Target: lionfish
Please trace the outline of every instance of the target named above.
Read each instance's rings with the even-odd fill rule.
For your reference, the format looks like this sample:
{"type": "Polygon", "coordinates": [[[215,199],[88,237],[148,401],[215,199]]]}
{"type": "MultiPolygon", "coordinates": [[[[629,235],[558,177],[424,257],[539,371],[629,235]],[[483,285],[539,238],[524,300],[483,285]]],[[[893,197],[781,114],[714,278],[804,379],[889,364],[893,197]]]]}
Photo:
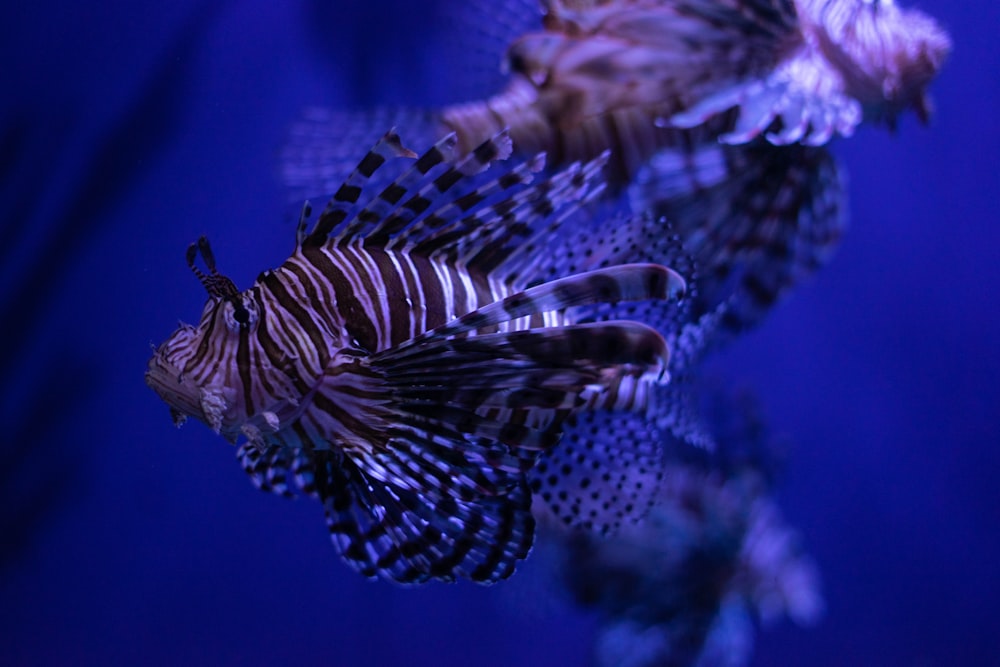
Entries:
{"type": "Polygon", "coordinates": [[[691,456],[664,465],[655,505],[640,523],[623,526],[613,539],[599,539],[583,531],[568,530],[541,511],[537,513],[541,536],[531,576],[555,585],[566,598],[598,617],[592,652],[594,665],[749,665],[757,627],[764,631],[785,617],[802,627],[814,625],[823,615],[825,605],[818,566],[805,549],[801,534],[786,522],[773,494],[781,475],[781,455],[756,399],[748,393],[711,392],[705,397],[717,446],[714,451],[690,450],[691,456]]]}
{"type": "Polygon", "coordinates": [[[911,107],[922,121],[928,120],[930,105],[926,91],[951,48],[947,34],[929,17],[919,11],[901,9],[891,0],[542,0],[541,30],[511,36],[502,65],[513,75],[506,89],[489,99],[443,109],[441,124],[457,132],[466,150],[502,127],[510,127],[516,145],[526,151],[549,150],[555,161],[587,159],[609,148],[617,151],[618,175],[627,180],[658,146],[675,144],[674,135],[657,133],[656,127],[694,128],[727,111],[736,110],[735,119],[717,124],[712,130],[724,143],[743,144],[763,134],[770,143],[821,145],[837,134],[848,137],[863,119],[894,124],[900,112],[911,107]]]}
{"type": "MultiPolygon", "coordinates": [[[[707,313],[727,298],[732,302],[726,317],[735,330],[758,321],[790,286],[828,260],[845,227],[843,183],[837,165],[823,145],[866,120],[894,126],[900,113],[910,108],[925,122],[931,110],[926,91],[950,49],[950,39],[931,17],[888,0],[540,0],[518,0],[498,14],[494,3],[463,3],[457,35],[472,35],[468,51],[492,62],[501,59],[509,77],[501,92],[429,112],[397,112],[394,119],[419,117],[427,126],[456,132],[464,151],[506,126],[518,148],[528,154],[546,150],[551,165],[590,159],[610,148],[609,192],[624,188],[628,207],[667,219],[700,267],[695,312],[707,313]]],[[[316,146],[365,124],[360,118],[314,111],[295,129],[285,157],[285,181],[294,189],[313,187],[338,172],[336,153],[316,146]]]]}
{"type": "Polygon", "coordinates": [[[752,468],[727,474],[700,469],[694,465],[671,465],[666,468],[658,503],[642,523],[627,526],[611,540],[598,540],[582,532],[558,534],[547,548],[553,554],[546,575],[557,581],[576,605],[598,616],[598,626],[592,647],[594,665],[750,665],[757,625],[766,630],[787,619],[804,628],[817,624],[825,612],[818,565],[805,551],[801,535],[789,525],[760,476],[752,468]]]}
{"type": "MultiPolygon", "coordinates": [[[[245,470],[259,488],[291,496],[291,482],[323,503],[331,539],[344,559],[362,574],[407,583],[463,578],[489,583],[508,577],[528,552],[533,538],[532,488],[583,523],[611,521],[629,512],[628,472],[600,470],[601,457],[656,464],[644,434],[637,434],[637,454],[629,459],[624,432],[590,430],[584,416],[572,439],[580,454],[541,479],[528,477],[538,457],[555,447],[566,424],[588,412],[642,416],[667,378],[668,344],[654,326],[665,328],[686,287],[683,277],[670,268],[644,260],[645,235],[657,232],[656,221],[636,217],[622,222],[615,247],[600,240],[560,250],[550,242],[564,221],[589,197],[600,191],[605,158],[571,166],[541,181],[542,155],[493,176],[479,174],[511,153],[510,137],[501,131],[468,154],[459,154],[455,134],[448,135],[418,158],[392,130],[381,138],[342,184],[310,229],[308,203],[299,220],[294,251],[280,267],[262,272],[252,286],[242,292],[220,271],[205,237],[189,247],[186,260],[209,294],[198,326],[183,325],[153,351],[145,381],[168,403],[177,425],[192,416],[235,444],[245,470]],[[417,158],[375,196],[369,180],[383,163],[397,157],[417,158]],[[648,324],[616,317],[616,303],[648,315],[648,324]],[[617,486],[599,495],[602,477],[617,486]]],[[[636,466],[636,480],[656,474],[636,466]]]]}

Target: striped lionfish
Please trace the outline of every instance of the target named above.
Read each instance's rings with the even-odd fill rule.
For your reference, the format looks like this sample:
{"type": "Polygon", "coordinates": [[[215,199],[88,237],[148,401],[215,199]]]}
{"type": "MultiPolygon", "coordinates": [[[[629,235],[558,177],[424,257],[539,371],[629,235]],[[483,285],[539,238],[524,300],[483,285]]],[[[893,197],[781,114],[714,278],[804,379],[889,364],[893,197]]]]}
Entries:
{"type": "Polygon", "coordinates": [[[611,539],[598,539],[583,531],[569,531],[542,512],[536,514],[543,538],[531,575],[557,585],[576,604],[597,616],[592,665],[747,665],[756,631],[769,628],[784,617],[803,627],[815,624],[823,615],[825,604],[817,565],[805,550],[801,534],[786,522],[774,496],[781,465],[775,439],[752,395],[710,392],[706,406],[717,447],[711,455],[670,462],[663,467],[656,504],[640,523],[625,526],[611,539]]]}
{"type": "Polygon", "coordinates": [[[686,665],[750,665],[756,631],[769,629],[787,619],[804,628],[816,624],[825,612],[819,569],[804,548],[800,534],[789,525],[758,472],[752,468],[726,473],[702,470],[696,465],[674,465],[666,467],[659,501],[642,523],[625,527],[613,540],[600,540],[581,532],[555,532],[546,580],[558,582],[572,600],[597,618],[590,663],[596,667],[686,665]]]}
{"type": "MultiPolygon", "coordinates": [[[[495,176],[476,176],[511,153],[511,140],[503,131],[467,154],[458,154],[452,134],[418,157],[391,131],[373,147],[337,191],[310,229],[308,203],[299,221],[294,252],[280,267],[264,272],[243,292],[217,270],[213,252],[204,237],[189,248],[186,260],[209,294],[198,326],[183,325],[152,354],[145,380],[170,407],[177,424],[193,416],[232,442],[242,439],[237,456],[258,487],[290,496],[290,480],[323,503],[332,540],[344,559],[361,573],[406,583],[464,578],[487,583],[506,578],[528,553],[534,531],[528,473],[540,454],[553,449],[565,424],[580,412],[620,410],[633,417],[648,407],[653,389],[663,383],[669,345],[650,325],[614,317],[614,303],[626,302],[651,313],[670,308],[684,294],[685,280],[671,269],[626,255],[642,244],[626,232],[648,233],[654,223],[636,218],[623,222],[620,248],[600,243],[558,251],[548,241],[579,203],[599,191],[604,158],[573,165],[539,182],[541,155],[495,176]],[[370,176],[385,162],[400,157],[417,159],[376,196],[367,196],[370,176]]],[[[567,497],[579,492],[580,474],[568,465],[532,482],[543,496],[573,512],[587,511],[581,522],[602,520],[591,502],[567,497]]],[[[622,434],[578,432],[573,439],[580,451],[619,446],[622,434]]]]}
{"type": "MultiPolygon", "coordinates": [[[[756,322],[789,287],[829,258],[844,229],[843,184],[835,161],[821,146],[837,135],[848,136],[863,119],[894,125],[899,114],[910,107],[925,121],[930,109],[926,91],[951,47],[948,36],[930,17],[887,0],[541,0],[518,0],[499,14],[494,3],[463,3],[458,32],[481,44],[479,58],[502,61],[510,76],[500,93],[423,114],[408,113],[436,129],[456,132],[463,150],[507,126],[517,147],[528,154],[546,150],[551,165],[587,159],[611,149],[609,183],[627,189],[628,206],[669,220],[700,268],[695,313],[710,311],[732,295],[728,318],[733,329],[756,322]]],[[[333,127],[337,135],[353,125],[341,115],[314,112],[296,128],[286,156],[285,180],[294,190],[326,180],[337,155],[315,149],[333,127]]]]}

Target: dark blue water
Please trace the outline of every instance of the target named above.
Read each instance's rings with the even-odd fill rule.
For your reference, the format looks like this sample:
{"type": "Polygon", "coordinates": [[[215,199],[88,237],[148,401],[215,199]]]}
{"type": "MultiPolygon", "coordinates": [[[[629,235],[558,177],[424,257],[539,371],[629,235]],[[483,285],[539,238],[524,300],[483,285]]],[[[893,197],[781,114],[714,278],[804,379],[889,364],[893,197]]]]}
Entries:
{"type": "MultiPolygon", "coordinates": [[[[585,665],[594,618],[550,602],[526,563],[524,582],[488,588],[465,584],[404,589],[364,580],[340,562],[326,536],[318,504],[274,498],[252,489],[227,445],[198,423],[176,431],[163,404],[142,382],[150,344],[199,314],[204,292],[184,264],[184,248],[201,234],[210,234],[222,269],[244,287],[264,268],[279,264],[293,248],[294,221],[275,172],[287,124],[307,105],[343,106],[450,101],[444,76],[454,52],[439,19],[447,4],[343,0],[328,3],[211,2],[135,3],[114,0],[103,3],[34,2],[0,10],[0,259],[4,342],[0,346],[4,433],[0,448],[0,664],[98,664],[585,665]]],[[[938,110],[929,129],[907,117],[896,135],[869,128],[834,147],[850,175],[851,227],[834,261],[799,290],[759,328],[713,358],[709,369],[728,384],[754,388],[772,425],[793,443],[778,500],[822,570],[828,613],[818,626],[804,630],[789,624],[758,634],[755,665],[1000,665],[1000,629],[991,610],[999,596],[1000,308],[1000,163],[1000,53],[995,40],[1000,11],[994,3],[925,0],[919,5],[949,29],[956,47],[933,91],[938,110]]]]}

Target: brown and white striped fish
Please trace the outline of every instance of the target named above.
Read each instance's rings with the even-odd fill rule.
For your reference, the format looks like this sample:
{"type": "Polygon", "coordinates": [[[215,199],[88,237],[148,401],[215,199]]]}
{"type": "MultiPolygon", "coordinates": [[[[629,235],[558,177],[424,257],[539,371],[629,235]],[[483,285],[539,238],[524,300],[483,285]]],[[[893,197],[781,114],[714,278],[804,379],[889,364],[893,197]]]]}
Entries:
{"type": "MultiPolygon", "coordinates": [[[[506,578],[527,554],[534,534],[527,474],[539,455],[557,445],[564,423],[583,411],[612,411],[641,417],[665,378],[669,349],[659,331],[647,324],[616,318],[613,303],[633,304],[645,313],[667,312],[683,294],[686,282],[679,274],[626,249],[590,246],[549,253],[549,242],[568,215],[601,188],[604,159],[574,165],[540,181],[541,156],[492,176],[480,173],[512,151],[509,136],[502,132],[463,156],[451,134],[418,158],[391,131],[366,155],[309,229],[307,204],[300,219],[294,251],[280,267],[264,272],[243,292],[219,271],[205,238],[189,247],[187,260],[210,296],[196,326],[183,325],[153,352],[145,380],[170,407],[177,424],[193,416],[232,442],[243,440],[238,452],[246,471],[260,488],[289,495],[291,481],[323,503],[332,540],[345,560],[363,574],[403,582],[465,578],[487,583],[506,578]],[[369,194],[369,177],[389,159],[417,158],[376,195],[369,194]]],[[[561,482],[557,472],[545,482],[557,501],[582,491],[561,482]]],[[[601,522],[602,509],[571,500],[565,505],[588,510],[581,522],[601,522]]],[[[621,225],[638,233],[656,228],[655,222],[633,219],[621,225]]],[[[582,438],[604,444],[601,433],[582,438]]],[[[621,438],[615,435],[612,449],[617,457],[621,438]]],[[[640,459],[651,444],[640,441],[640,459]]]]}

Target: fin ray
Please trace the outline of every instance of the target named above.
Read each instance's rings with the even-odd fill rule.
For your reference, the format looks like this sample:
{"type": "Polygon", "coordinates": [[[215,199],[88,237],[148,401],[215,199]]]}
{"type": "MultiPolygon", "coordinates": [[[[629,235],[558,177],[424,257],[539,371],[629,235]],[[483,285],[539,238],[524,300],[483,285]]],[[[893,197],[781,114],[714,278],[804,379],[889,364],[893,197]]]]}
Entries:
{"type": "MultiPolygon", "coordinates": [[[[388,160],[394,157],[417,157],[414,153],[403,147],[400,137],[394,130],[390,130],[373,146],[340,186],[318,218],[311,231],[303,238],[302,243],[316,246],[324,244],[327,240],[348,217],[357,204],[366,183],[375,171],[388,160]]],[[[305,224],[305,220],[301,220],[300,226],[305,224]]]]}
{"type": "Polygon", "coordinates": [[[324,504],[331,538],[344,558],[359,572],[370,577],[378,576],[402,583],[419,583],[433,579],[453,581],[457,574],[482,583],[493,583],[511,575],[517,562],[526,557],[532,541],[534,522],[530,510],[530,497],[521,486],[504,495],[467,502],[448,497],[430,500],[408,490],[369,482],[363,473],[350,462],[321,465],[318,493],[324,504]]]}
{"type": "Polygon", "coordinates": [[[652,264],[635,264],[610,267],[551,281],[528,289],[487,305],[413,338],[393,350],[393,355],[400,355],[404,350],[418,348],[432,338],[454,336],[540,313],[557,311],[572,307],[606,302],[679,298],[684,292],[686,281],[668,267],[652,264]]]}

